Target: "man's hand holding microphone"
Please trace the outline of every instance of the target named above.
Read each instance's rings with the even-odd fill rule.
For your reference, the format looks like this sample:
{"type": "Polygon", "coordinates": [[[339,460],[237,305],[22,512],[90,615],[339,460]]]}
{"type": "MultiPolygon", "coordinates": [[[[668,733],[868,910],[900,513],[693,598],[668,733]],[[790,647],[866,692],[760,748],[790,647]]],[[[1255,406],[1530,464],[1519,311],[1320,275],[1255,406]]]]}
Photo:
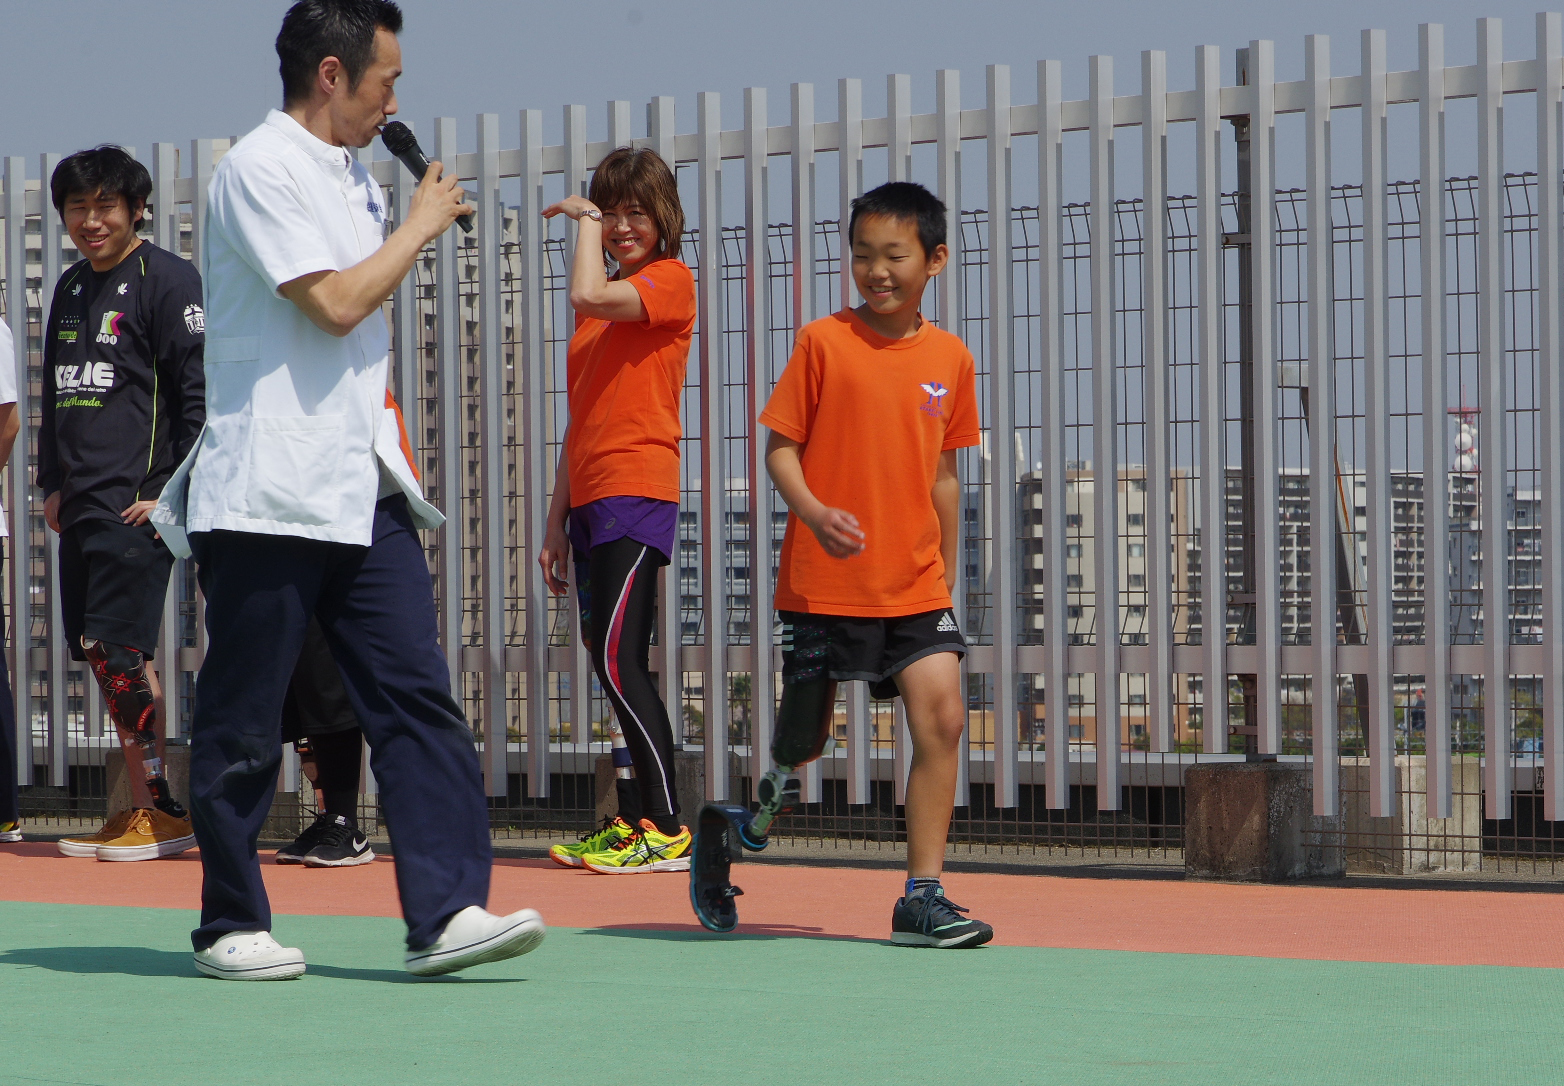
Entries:
{"type": "Polygon", "coordinates": [[[384,126],[392,137],[385,142],[411,170],[414,159],[427,167],[413,175],[422,177],[411,198],[406,218],[375,253],[347,270],[315,272],[281,285],[280,292],[297,306],[321,329],[337,337],[347,336],[368,316],[377,311],[409,272],[422,249],[457,222],[470,232],[477,209],[466,201],[468,194],[461,188],[458,177],[445,175],[440,161],[426,162],[410,131],[398,121],[384,126]],[[406,135],[401,153],[391,146],[399,130],[406,135]]]}

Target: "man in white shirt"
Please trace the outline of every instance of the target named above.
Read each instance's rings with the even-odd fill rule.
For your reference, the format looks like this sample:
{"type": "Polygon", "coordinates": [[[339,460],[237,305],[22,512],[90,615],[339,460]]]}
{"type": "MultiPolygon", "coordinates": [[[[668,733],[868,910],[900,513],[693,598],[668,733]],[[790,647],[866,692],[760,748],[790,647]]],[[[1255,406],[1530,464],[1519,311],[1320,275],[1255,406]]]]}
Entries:
{"type": "MultiPolygon", "coordinates": [[[[0,660],[0,843],[21,842],[18,788],[17,734],[11,688],[5,664],[0,660]]],[[[17,362],[13,337],[7,324],[0,320],[0,471],[7,463],[20,427],[17,406],[17,362]]],[[[0,538],[8,535],[4,511],[0,509],[0,538]]],[[[21,298],[21,290],[12,290],[13,301],[21,298]]]]}
{"type": "Polygon", "coordinates": [[[191,805],[204,871],[202,923],[192,936],[199,971],[227,979],[280,979],[304,972],[303,954],[275,943],[255,845],[280,768],[282,703],[312,612],[320,623],[363,727],[394,847],[411,973],[428,976],[525,953],[541,942],[545,926],[532,909],[499,918],[485,911],[492,860],[487,810],[472,730],[463,717],[438,640],[431,580],[417,530],[442,523],[412,475],[387,398],[388,331],[380,309],[425,245],[473,209],[436,162],[414,194],[406,221],[385,237],[382,190],[346,148],[367,146],[396,107],[401,12],[387,0],[301,0],[288,10],[277,39],[285,104],[223,156],[210,182],[204,265],[207,295],[207,428],[188,464],[188,489],[172,480],[154,520],[175,549],[188,537],[207,604],[208,649],[199,678],[192,737],[191,805]]]}

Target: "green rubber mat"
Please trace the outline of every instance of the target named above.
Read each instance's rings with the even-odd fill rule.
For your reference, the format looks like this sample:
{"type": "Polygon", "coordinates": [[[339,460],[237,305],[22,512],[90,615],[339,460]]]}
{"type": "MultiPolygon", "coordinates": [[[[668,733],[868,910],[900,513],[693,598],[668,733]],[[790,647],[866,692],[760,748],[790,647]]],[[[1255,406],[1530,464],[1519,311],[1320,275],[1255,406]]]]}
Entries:
{"type": "Polygon", "coordinates": [[[1564,1047],[1564,972],[1538,969],[1393,965],[1006,947],[954,952],[901,949],[865,941],[703,935],[614,929],[555,929],[533,955],[433,981],[414,981],[400,970],[402,924],[376,918],[277,917],[277,937],[306,951],[310,973],[294,982],[236,983],[201,978],[191,967],[188,936],[195,914],[176,910],[0,903],[0,1082],[172,1086],[475,1084],[881,1084],[1294,1084],[1528,1084],[1558,1081],[1564,1047]]]}

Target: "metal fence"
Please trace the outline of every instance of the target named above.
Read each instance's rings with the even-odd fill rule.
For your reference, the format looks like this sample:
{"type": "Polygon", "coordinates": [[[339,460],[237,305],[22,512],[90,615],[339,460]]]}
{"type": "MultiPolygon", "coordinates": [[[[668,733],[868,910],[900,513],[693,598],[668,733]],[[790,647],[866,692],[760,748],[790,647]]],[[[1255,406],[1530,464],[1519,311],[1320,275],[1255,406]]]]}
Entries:
{"type": "MultiPolygon", "coordinates": [[[[479,230],[440,238],[388,303],[395,377],[430,497],[450,519],[426,538],[446,651],[480,744],[497,826],[567,830],[592,818],[594,761],[607,749],[607,704],[591,676],[573,600],[548,597],[535,563],[565,416],[568,227],[538,213],[565,192],[583,191],[593,165],[615,145],[652,146],[678,168],[700,307],[684,404],[684,488],[677,555],[662,576],[654,660],[687,750],[702,750],[709,796],[742,799],[767,762],[779,658],[771,597],[786,511],[766,480],[754,421],[802,324],[856,299],[840,264],[840,209],[878,180],[923,180],[947,202],[953,263],[928,300],[926,316],[963,336],[978,361],[984,444],[962,454],[960,605],[972,643],[957,838],[978,845],[1176,851],[1181,845],[1183,772],[1195,762],[1271,755],[1311,763],[1318,814],[1340,814],[1354,865],[1392,871],[1551,863],[1564,795],[1544,753],[1564,749],[1564,518],[1564,391],[1559,380],[1564,71],[1560,16],[1538,15],[1533,59],[1504,60],[1498,20],[1478,20],[1476,65],[1446,66],[1442,27],[1419,27],[1419,68],[1387,72],[1384,32],[1364,31],[1354,74],[1335,76],[1327,39],[1305,39],[1305,79],[1278,83],[1272,42],[1250,42],[1225,86],[1217,47],[1196,50],[1194,90],[1169,90],[1165,54],[1142,54],[1139,93],[1117,95],[1112,58],[1091,57],[1086,100],[1065,100],[1059,61],[1038,63],[1034,103],[1015,103],[1009,69],[991,65],[978,108],[964,108],[959,72],[936,73],[934,113],[913,113],[910,76],[888,77],[885,117],[864,118],[861,81],[840,80],[834,120],[818,120],[813,86],[792,85],[785,124],[773,124],[766,90],[744,91],[742,129],[722,131],[719,96],[704,93],[681,134],[672,98],[653,99],[639,127],[627,102],[608,103],[606,139],[590,140],[585,107],[564,107],[562,144],[544,146],[542,113],[521,111],[519,147],[502,147],[498,114],[478,117],[476,149],[461,149],[454,119],[437,121],[432,148],[477,191],[479,230]],[[1314,637],[1320,615],[1333,615],[1336,637],[1314,637]]],[[[67,659],[56,630],[55,551],[33,486],[29,428],[7,476],[17,548],[8,586],[19,733],[34,754],[28,782],[87,803],[100,794],[105,732],[101,700],[67,659]]],[[[838,708],[835,750],[806,770],[797,834],[894,841],[909,752],[901,710],[848,683],[838,708]]],[[[16,331],[24,410],[36,426],[43,321],[69,245],[23,159],[5,160],[5,315],[16,331]]],[[[152,239],[199,260],[206,180],[229,140],[154,147],[152,239]]],[[[192,570],[179,564],[161,643],[179,732],[187,732],[202,635],[192,570]]],[[[363,152],[401,221],[412,189],[399,165],[363,152]]]]}

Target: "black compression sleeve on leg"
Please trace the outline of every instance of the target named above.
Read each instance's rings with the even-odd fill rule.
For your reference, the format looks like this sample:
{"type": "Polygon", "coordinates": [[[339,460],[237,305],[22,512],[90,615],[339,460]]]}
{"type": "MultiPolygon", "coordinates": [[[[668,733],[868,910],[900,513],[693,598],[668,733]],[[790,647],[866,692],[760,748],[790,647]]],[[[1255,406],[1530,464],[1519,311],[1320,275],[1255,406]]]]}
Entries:
{"type": "Polygon", "coordinates": [[[649,666],[649,648],[654,621],[656,594],[656,569],[665,561],[659,552],[632,539],[624,537],[593,548],[590,556],[592,644],[593,666],[612,705],[632,757],[644,815],[660,827],[677,824],[678,804],[675,791],[673,730],[649,666]]]}

